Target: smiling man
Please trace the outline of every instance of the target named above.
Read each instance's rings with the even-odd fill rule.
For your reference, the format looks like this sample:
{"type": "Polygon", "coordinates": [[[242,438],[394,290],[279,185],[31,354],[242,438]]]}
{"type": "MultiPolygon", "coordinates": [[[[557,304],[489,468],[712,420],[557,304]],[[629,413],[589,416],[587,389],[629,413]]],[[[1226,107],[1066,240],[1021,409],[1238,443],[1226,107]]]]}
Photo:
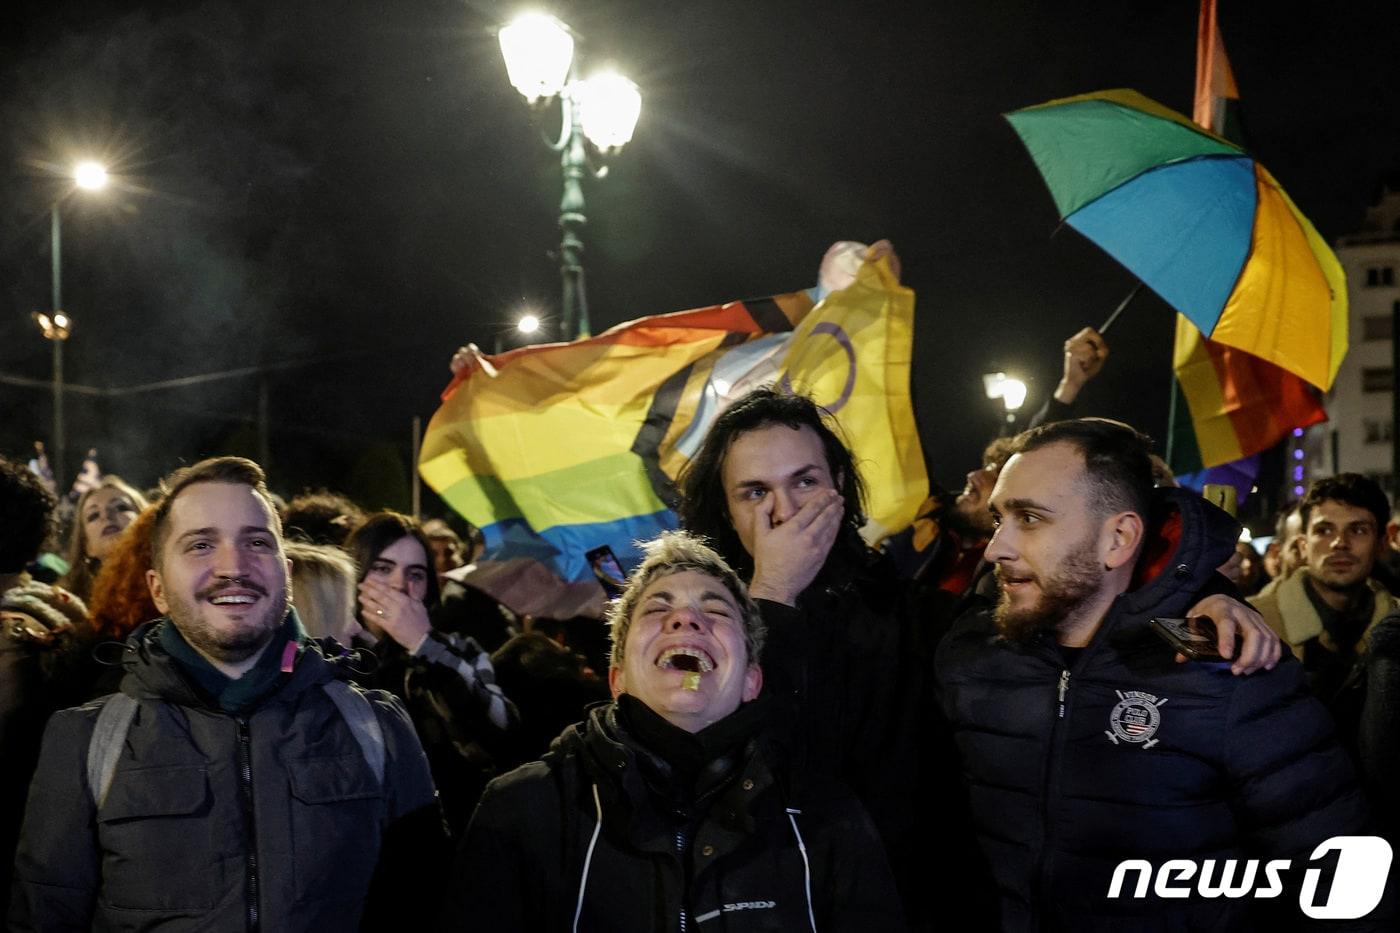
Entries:
{"type": "MultiPolygon", "coordinates": [[[[1001,930],[1241,930],[1265,927],[1253,901],[1154,893],[1143,898],[1108,898],[1115,867],[1126,859],[1144,859],[1156,866],[1171,860],[1306,859],[1316,846],[1332,836],[1366,833],[1367,810],[1325,710],[1306,690],[1301,665],[1287,657],[1274,669],[1233,677],[1227,663],[1176,662],[1175,649],[1151,630],[1152,619],[1185,616],[1236,544],[1238,525],[1199,496],[1174,488],[1153,488],[1148,441],[1127,425],[1092,418],[1046,425],[1020,435],[990,497],[997,529],[986,551],[1002,586],[996,607],[970,611],[956,624],[938,651],[937,670],[944,705],[957,736],[980,842],[998,884],[1001,930]]],[[[1282,930],[1298,922],[1296,876],[1281,903],[1290,905],[1282,930]]],[[[1356,929],[1387,929],[1383,917],[1356,929]]]]}
{"type": "Polygon", "coordinates": [[[217,458],[174,473],[152,527],[151,595],[165,617],[140,627],[127,642],[122,693],[52,717],[30,796],[17,861],[12,930],[163,929],[283,930],[380,928],[389,922],[383,912],[400,910],[397,892],[426,880],[446,843],[427,762],[401,706],[387,693],[360,691],[346,683],[347,668],[306,637],[293,610],[279,520],[257,464],[239,458],[217,458]]]}
{"type": "Polygon", "coordinates": [[[612,648],[609,677],[614,703],[592,709],[587,721],[567,729],[543,760],[523,767],[489,784],[463,842],[444,929],[653,931],[659,929],[792,930],[903,930],[899,904],[879,841],[860,803],[836,785],[788,772],[780,751],[762,739],[766,717],[760,661],[765,635],[762,619],[735,573],[699,540],[677,531],[655,540],[610,613],[612,648]]]}

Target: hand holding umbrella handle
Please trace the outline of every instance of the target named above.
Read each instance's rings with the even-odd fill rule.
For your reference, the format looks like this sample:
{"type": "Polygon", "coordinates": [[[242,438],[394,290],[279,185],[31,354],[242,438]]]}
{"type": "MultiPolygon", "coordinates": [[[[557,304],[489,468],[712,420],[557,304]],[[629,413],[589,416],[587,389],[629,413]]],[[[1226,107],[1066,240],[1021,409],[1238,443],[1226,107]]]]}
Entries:
{"type": "Polygon", "coordinates": [[[1085,327],[1064,342],[1064,364],[1063,375],[1054,393],[1054,398],[1061,403],[1067,405],[1073,404],[1082,388],[1101,371],[1109,352],[1107,343],[1100,332],[1091,327],[1085,327]]]}

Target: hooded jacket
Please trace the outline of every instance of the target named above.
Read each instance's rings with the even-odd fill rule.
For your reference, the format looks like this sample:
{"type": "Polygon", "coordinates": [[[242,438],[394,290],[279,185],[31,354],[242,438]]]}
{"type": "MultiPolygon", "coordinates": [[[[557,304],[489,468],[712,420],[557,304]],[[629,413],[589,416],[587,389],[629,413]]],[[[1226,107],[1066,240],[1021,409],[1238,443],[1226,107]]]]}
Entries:
{"type": "Polygon", "coordinates": [[[565,730],[547,755],[490,783],[463,842],[444,928],[484,931],[809,931],[875,931],[903,929],[899,903],[880,844],[864,811],[852,796],[830,785],[804,782],[802,798],[791,798],[758,742],[750,740],[732,760],[718,760],[709,767],[713,784],[691,813],[672,808],[648,783],[647,773],[664,773],[667,767],[619,726],[614,703],[594,708],[586,721],[565,730]]]}
{"type": "Polygon", "coordinates": [[[86,756],[103,700],[55,714],[48,726],[27,810],[16,866],[10,928],[24,930],[86,930],[337,931],[377,925],[375,907],[390,908],[382,889],[421,882],[433,859],[441,856],[443,834],[427,762],[401,706],[382,691],[366,693],[381,726],[386,747],[386,769],[381,787],[346,721],[322,685],[346,673],[311,641],[299,641],[273,688],[236,716],[211,703],[161,644],[159,620],[141,627],[127,641],[122,692],[138,702],[109,791],[99,807],[86,780],[86,756]]]}
{"type": "MultiPolygon", "coordinates": [[[[972,611],[959,620],[937,654],[941,694],[959,746],[980,842],[994,873],[1000,896],[1003,931],[1155,931],[1252,929],[1255,905],[1276,909],[1288,928],[1301,920],[1295,872],[1288,892],[1276,900],[1188,895],[1163,900],[1150,885],[1144,897],[1132,896],[1139,876],[1131,874],[1116,900],[1107,897],[1118,863],[1137,858],[1158,869],[1166,860],[1290,859],[1300,870],[1315,846],[1332,836],[1366,833],[1369,815],[1324,707],[1309,695],[1300,665],[1288,656],[1273,670],[1237,678],[1225,663],[1175,663],[1174,649],[1149,628],[1151,618],[1183,616],[1233,549],[1237,527],[1230,517],[1194,494],[1159,488],[1149,527],[1163,530],[1138,561],[1139,584],[1117,598],[1091,642],[1067,668],[1051,634],[1021,646],[999,638],[989,609],[972,611]]],[[[1198,877],[1176,884],[1194,893],[1198,877]]]]}

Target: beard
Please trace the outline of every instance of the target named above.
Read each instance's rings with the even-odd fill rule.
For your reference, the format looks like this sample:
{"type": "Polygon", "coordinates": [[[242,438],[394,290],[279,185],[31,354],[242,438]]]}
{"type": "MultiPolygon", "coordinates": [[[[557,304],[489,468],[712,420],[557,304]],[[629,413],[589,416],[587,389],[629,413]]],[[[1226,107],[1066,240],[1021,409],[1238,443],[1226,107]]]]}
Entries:
{"type": "MultiPolygon", "coordinates": [[[[994,621],[1000,633],[1007,639],[1018,642],[1030,641],[1042,632],[1054,633],[1072,618],[1074,612],[1101,589],[1105,572],[1096,555],[1096,542],[1091,535],[1067,555],[1052,577],[1043,579],[1038,576],[1034,578],[1039,588],[1039,598],[1029,606],[1014,607],[1009,596],[1003,591],[994,612],[994,621]]],[[[1000,581],[1002,567],[996,569],[1000,581]]]]}
{"type": "Polygon", "coordinates": [[[168,616],[186,642],[206,657],[225,663],[235,664],[255,655],[265,647],[286,616],[289,597],[290,581],[281,589],[271,593],[265,611],[259,616],[245,619],[235,624],[216,625],[210,617],[215,610],[206,601],[220,590],[234,585],[253,590],[261,595],[269,595],[265,588],[244,579],[233,585],[226,581],[199,591],[191,601],[171,593],[166,595],[169,605],[168,616]]]}
{"type": "Polygon", "coordinates": [[[983,541],[990,538],[996,530],[984,499],[966,499],[960,494],[944,512],[942,518],[946,525],[965,543],[983,541]]]}

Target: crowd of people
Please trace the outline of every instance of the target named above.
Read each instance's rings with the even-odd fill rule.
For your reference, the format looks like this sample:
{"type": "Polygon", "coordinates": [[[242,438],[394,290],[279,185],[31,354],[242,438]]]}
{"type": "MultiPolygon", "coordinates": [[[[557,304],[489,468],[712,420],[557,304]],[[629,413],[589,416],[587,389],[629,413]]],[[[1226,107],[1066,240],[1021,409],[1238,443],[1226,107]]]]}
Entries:
{"type": "MultiPolygon", "coordinates": [[[[75,503],[66,576],[52,584],[36,578],[40,551],[53,547],[55,498],[23,464],[0,458],[0,684],[5,793],[0,813],[9,924],[16,930],[333,930],[431,927],[468,930],[1229,930],[1302,928],[1303,866],[1329,838],[1400,835],[1391,785],[1400,775],[1400,613],[1384,582],[1386,543],[1400,526],[1375,482],[1352,475],[1321,479],[1280,523],[1263,587],[1244,576],[1235,519],[1162,475],[1148,439],[1121,422],[1074,417],[1069,405],[1108,353],[1101,335],[1086,329],[1065,344],[1065,380],[1027,431],[992,443],[958,495],[935,492],[911,529],[877,549],[866,545],[859,461],[811,398],[769,387],[752,390],[720,415],[677,484],[681,529],[653,540],[602,621],[518,619],[457,572],[479,555],[480,541],[394,512],[370,513],[329,492],[278,500],[256,463],[226,456],[178,469],[147,495],[110,476],[75,503]],[[1111,897],[1121,862],[1239,864],[1289,859],[1280,896],[1209,897],[1186,874],[1177,888],[1111,897]],[[1159,620],[1189,619],[1205,643],[1194,650],[1159,634],[1159,620]]],[[[1384,888],[1348,929],[1393,929],[1394,897],[1384,888]]]]}

